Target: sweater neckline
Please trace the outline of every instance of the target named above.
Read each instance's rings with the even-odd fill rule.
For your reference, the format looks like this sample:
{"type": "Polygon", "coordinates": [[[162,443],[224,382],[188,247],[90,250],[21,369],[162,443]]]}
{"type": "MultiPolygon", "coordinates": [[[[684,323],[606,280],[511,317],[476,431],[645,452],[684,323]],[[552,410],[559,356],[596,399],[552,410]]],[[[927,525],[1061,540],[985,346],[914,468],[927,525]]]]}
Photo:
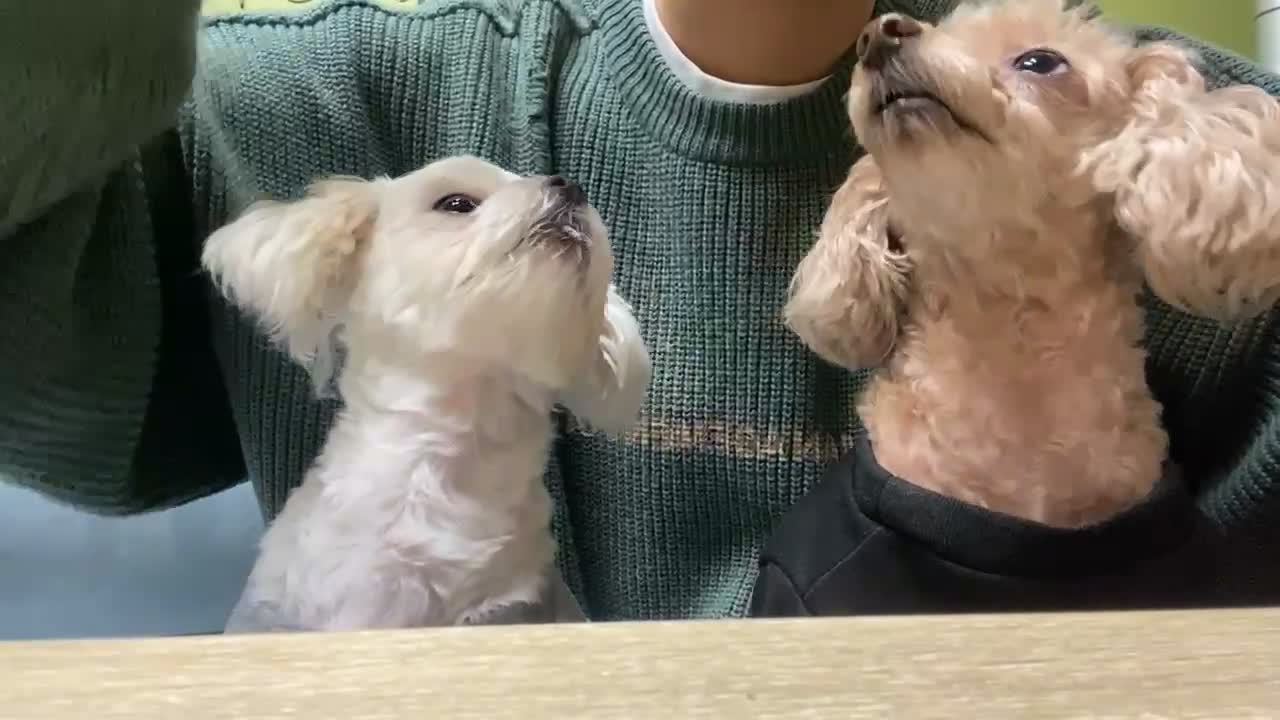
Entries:
{"type": "MultiPolygon", "coordinates": [[[[812,159],[850,152],[852,135],[843,103],[853,65],[852,51],[839,61],[828,79],[809,93],[770,104],[751,104],[711,99],[702,96],[682,82],[668,66],[647,27],[643,2],[632,0],[598,0],[594,3],[603,60],[619,95],[633,118],[652,138],[680,156],[699,161],[745,165],[804,163],[812,159]]],[[[877,0],[875,13],[900,11],[933,20],[955,0],[877,0]]]]}
{"type": "Polygon", "coordinates": [[[942,558],[979,572],[1027,577],[1069,577],[1120,571],[1179,547],[1193,535],[1197,524],[1197,509],[1178,468],[1170,462],[1149,496],[1141,503],[1100,524],[1077,529],[1053,527],[981,508],[928,490],[897,477],[879,465],[867,437],[861,437],[853,448],[852,499],[865,516],[922,544],[942,558]]]}

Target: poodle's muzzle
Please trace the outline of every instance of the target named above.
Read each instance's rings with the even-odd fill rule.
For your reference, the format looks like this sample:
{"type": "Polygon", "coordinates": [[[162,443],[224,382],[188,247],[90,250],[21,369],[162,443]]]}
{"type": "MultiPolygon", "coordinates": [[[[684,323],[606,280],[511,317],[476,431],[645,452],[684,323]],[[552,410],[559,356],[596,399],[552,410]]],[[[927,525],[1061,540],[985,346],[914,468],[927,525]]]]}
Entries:
{"type": "Polygon", "coordinates": [[[859,64],[869,81],[866,85],[873,114],[882,123],[893,123],[903,129],[930,128],[936,130],[944,126],[940,121],[946,121],[955,127],[991,142],[989,136],[945,101],[932,79],[933,69],[916,41],[927,31],[927,26],[907,16],[889,13],[871,21],[861,34],[855,46],[859,64]]]}

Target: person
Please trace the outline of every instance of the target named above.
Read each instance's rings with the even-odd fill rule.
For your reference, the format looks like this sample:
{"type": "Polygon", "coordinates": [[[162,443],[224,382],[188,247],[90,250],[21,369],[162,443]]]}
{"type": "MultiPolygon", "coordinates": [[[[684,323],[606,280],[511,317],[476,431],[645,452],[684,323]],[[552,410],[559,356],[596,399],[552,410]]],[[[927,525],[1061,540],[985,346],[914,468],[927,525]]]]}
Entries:
{"type": "MultiPolygon", "coordinates": [[[[218,299],[196,263],[201,240],[259,197],[292,197],[321,175],[398,175],[447,154],[473,153],[522,173],[559,173],[583,185],[612,229],[621,291],[633,302],[652,351],[656,375],[641,420],[625,438],[601,437],[565,421],[548,472],[564,576],[592,619],[710,617],[744,613],[751,593],[758,549],[776,521],[859,436],[851,404],[863,377],[821,363],[787,332],[778,317],[791,273],[811,243],[827,199],[859,154],[842,105],[855,38],[874,12],[901,11],[929,21],[949,10],[944,0],[583,0],[427,0],[208,0],[202,21],[197,0],[105,0],[93,4],[18,3],[0,13],[0,256],[5,278],[0,297],[0,467],[5,478],[95,513],[126,514],[172,507],[251,478],[266,518],[277,512],[318,448],[335,409],[253,324],[218,299]]],[[[1163,403],[1177,460],[1198,478],[1199,503],[1207,515],[1248,539],[1280,518],[1280,351],[1274,313],[1250,325],[1224,329],[1153,304],[1150,321],[1150,379],[1163,403]]],[[[1176,37],[1198,48],[1213,83],[1248,82],[1280,92],[1280,80],[1237,56],[1161,29],[1139,28],[1140,38],[1176,37]]]]}

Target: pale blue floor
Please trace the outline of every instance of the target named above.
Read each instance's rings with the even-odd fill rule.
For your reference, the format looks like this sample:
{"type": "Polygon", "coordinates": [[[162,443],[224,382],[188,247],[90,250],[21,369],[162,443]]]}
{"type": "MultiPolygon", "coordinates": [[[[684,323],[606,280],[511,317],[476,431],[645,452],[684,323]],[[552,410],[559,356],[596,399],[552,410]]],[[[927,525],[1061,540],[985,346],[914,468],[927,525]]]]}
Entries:
{"type": "Polygon", "coordinates": [[[263,524],[250,486],[246,484],[172,510],[127,518],[102,518],[55,504],[28,490],[0,484],[0,640],[11,639],[167,635],[220,632],[251,567],[263,524]]]}

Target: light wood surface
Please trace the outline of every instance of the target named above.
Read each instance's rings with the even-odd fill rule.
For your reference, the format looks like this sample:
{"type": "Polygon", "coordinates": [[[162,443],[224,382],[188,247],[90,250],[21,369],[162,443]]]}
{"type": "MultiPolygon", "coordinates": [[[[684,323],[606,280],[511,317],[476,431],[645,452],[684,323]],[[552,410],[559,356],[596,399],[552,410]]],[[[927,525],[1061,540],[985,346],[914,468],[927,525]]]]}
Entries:
{"type": "Polygon", "coordinates": [[[51,642],[0,643],[0,718],[7,720],[131,720],[229,718],[373,719],[712,718],[1059,718],[1280,718],[1280,610],[1074,615],[1035,615],[775,621],[720,621],[469,628],[395,632],[51,642]]]}

